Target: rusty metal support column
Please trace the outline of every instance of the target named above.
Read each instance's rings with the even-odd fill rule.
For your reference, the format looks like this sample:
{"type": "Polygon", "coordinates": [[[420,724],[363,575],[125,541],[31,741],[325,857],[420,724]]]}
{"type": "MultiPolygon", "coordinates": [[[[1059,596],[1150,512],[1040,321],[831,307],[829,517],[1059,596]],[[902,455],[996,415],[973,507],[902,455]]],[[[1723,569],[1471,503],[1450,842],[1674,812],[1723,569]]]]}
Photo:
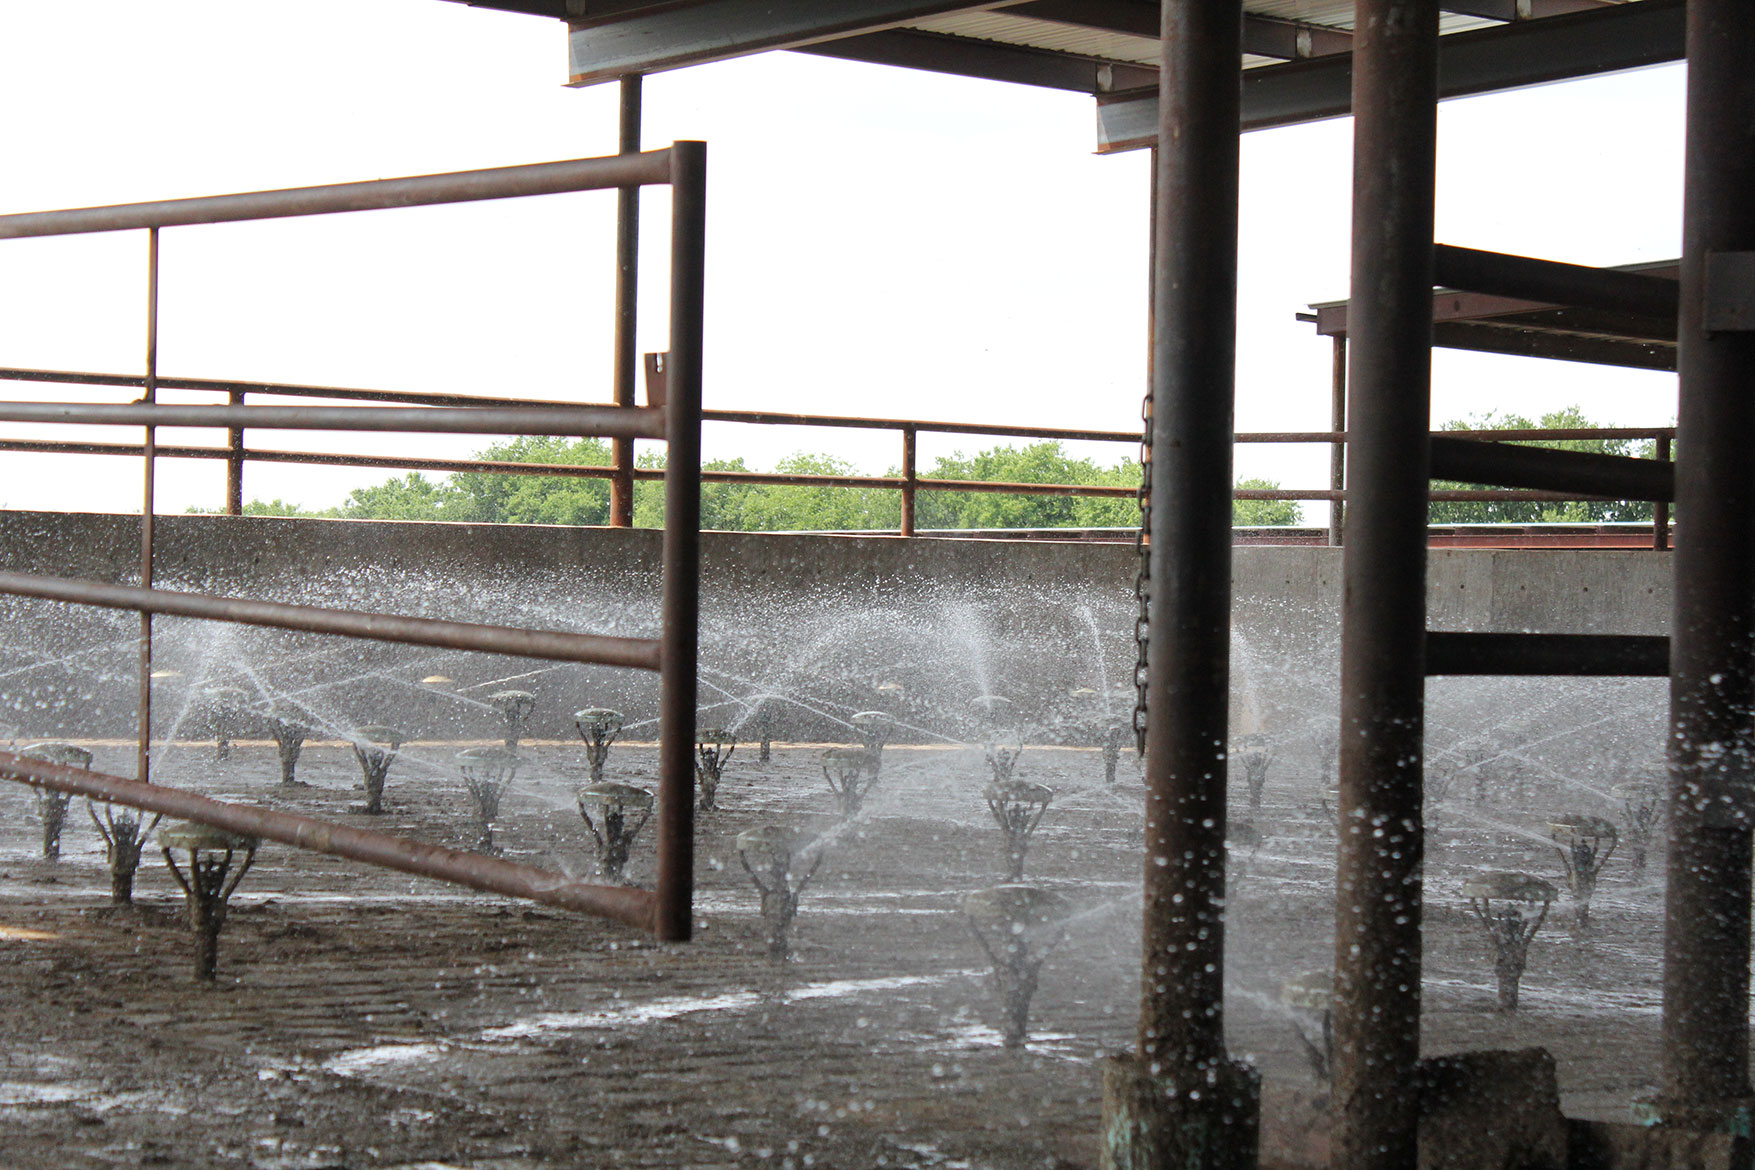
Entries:
{"type": "Polygon", "coordinates": [[[1234,397],[1242,6],[1240,0],[1165,0],[1163,11],[1154,306],[1153,414],[1146,770],[1147,786],[1141,1019],[1137,1053],[1111,1059],[1104,1073],[1104,1167],[1131,1170],[1255,1166],[1259,1084],[1253,1071],[1228,1059],[1223,1032],[1226,777],[1231,591],[1233,401],[1234,397]]]}
{"type": "MultiPolygon", "coordinates": [[[[640,187],[628,186],[617,189],[617,257],[615,325],[613,360],[614,403],[619,406],[635,406],[639,357],[636,333],[637,315],[639,213],[640,187]]],[[[612,464],[616,473],[611,482],[610,525],[630,528],[633,521],[634,495],[634,440],[630,437],[612,439],[612,464]]],[[[640,152],[642,111],[642,78],[638,74],[620,78],[619,153],[632,154],[640,152]]]]}
{"type": "Polygon", "coordinates": [[[1343,561],[1340,772],[1333,1098],[1336,1113],[1331,1165],[1349,1170],[1405,1170],[1416,1162],[1422,933],[1424,648],[1425,624],[1438,28],[1438,0],[1358,0],[1354,57],[1355,152],[1352,231],[1347,529],[1343,561]]]}
{"type": "MultiPolygon", "coordinates": [[[[153,616],[143,611],[139,616],[138,708],[136,778],[143,782],[150,782],[150,743],[152,706],[153,616]]],[[[144,427],[143,454],[143,492],[139,572],[141,589],[153,588],[156,455],[156,427],[144,427]]],[[[145,375],[141,402],[156,402],[159,292],[159,229],[155,227],[148,230],[148,250],[145,375]]]]}
{"type": "Polygon", "coordinates": [[[1707,331],[1707,272],[1714,254],[1755,251],[1755,6],[1744,0],[1690,0],[1687,9],[1688,72],[1683,255],[1680,278],[1677,512],[1669,754],[1671,782],[1666,899],[1662,1096],[1669,1109],[1719,1113],[1740,1099],[1747,1125],[1751,909],[1751,817],[1755,810],[1755,748],[1751,721],[1755,695],[1755,474],[1748,457],[1755,444],[1755,331],[1707,331]]]}
{"type": "MultiPolygon", "coordinates": [[[[244,428],[228,428],[227,437],[226,480],[226,498],[225,513],[229,515],[241,515],[243,511],[243,477],[245,457],[244,438],[244,428]]],[[[244,390],[235,388],[228,393],[229,405],[243,407],[246,403],[244,390]]]]}
{"type": "MultiPolygon", "coordinates": [[[[1331,431],[1345,432],[1347,424],[1346,398],[1347,380],[1347,338],[1345,334],[1337,334],[1333,339],[1331,371],[1331,431]]],[[[1345,490],[1346,442],[1338,440],[1331,443],[1330,460],[1330,490],[1337,493],[1345,490]]],[[[1330,505],[1328,544],[1332,547],[1340,547],[1344,541],[1345,506],[1342,499],[1334,498],[1330,505]]]]}
{"type": "Polygon", "coordinates": [[[663,585],[661,649],[660,752],[657,907],[653,931],[664,941],[687,941],[692,933],[694,775],[700,558],[700,481],[705,222],[706,146],[700,142],[678,142],[671,148],[672,215],[670,340],[667,364],[667,452],[665,481],[666,510],[662,550],[663,585]]]}
{"type": "Polygon", "coordinates": [[[915,535],[917,492],[917,428],[909,426],[902,428],[902,453],[901,476],[903,480],[899,526],[900,535],[910,537],[915,535]]]}

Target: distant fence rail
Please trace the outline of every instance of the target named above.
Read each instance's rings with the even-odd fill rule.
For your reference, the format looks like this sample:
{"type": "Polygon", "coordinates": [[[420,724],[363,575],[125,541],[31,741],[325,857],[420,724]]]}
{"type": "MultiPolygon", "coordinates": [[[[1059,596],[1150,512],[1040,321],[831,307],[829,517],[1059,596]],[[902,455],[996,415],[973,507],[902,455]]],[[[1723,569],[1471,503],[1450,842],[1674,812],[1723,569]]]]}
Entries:
{"type": "MultiPolygon", "coordinates": [[[[703,483],[844,487],[899,491],[901,498],[899,531],[904,535],[928,535],[916,526],[918,492],[967,492],[1093,498],[1134,498],[1134,486],[946,479],[921,476],[918,469],[918,436],[925,434],[1138,445],[1138,432],[775,412],[702,410],[702,422],[896,432],[900,437],[899,475],[867,475],[701,470],[703,483]]],[[[611,461],[600,465],[551,464],[516,461],[331,453],[246,446],[242,428],[233,427],[226,446],[155,446],[158,458],[224,460],[228,465],[227,512],[242,510],[241,476],[246,462],[363,467],[401,471],[459,472],[618,480],[663,480],[664,471],[624,465],[624,448],[618,446],[611,461]]],[[[249,395],[382,403],[404,408],[480,410],[485,418],[491,411],[577,411],[583,414],[607,408],[558,400],[427,393],[315,385],[159,376],[157,389],[219,394],[240,407],[249,395]]],[[[1483,441],[1643,440],[1653,442],[1655,457],[1668,460],[1675,435],[1674,427],[1595,427],[1585,428],[1490,429],[1434,433],[1483,441]]],[[[0,380],[125,388],[143,387],[144,379],[137,375],[50,369],[0,368],[0,380]]],[[[141,444],[2,439],[0,451],[141,457],[141,444]]],[[[1561,502],[1593,498],[1532,489],[1432,489],[1431,501],[1484,502],[1561,502]]],[[[1346,503],[1346,489],[1332,484],[1323,488],[1234,488],[1236,500],[1346,503]]],[[[1323,445],[1344,453],[1345,431],[1237,432],[1239,445],[1323,445]]],[[[1644,527],[1655,547],[1667,547],[1668,510],[1660,504],[1653,524],[1644,527]]],[[[1540,538],[1539,530],[1523,535],[1524,543],[1540,538]]],[[[1434,540],[1442,542],[1442,526],[1434,526],[1434,540]]]]}

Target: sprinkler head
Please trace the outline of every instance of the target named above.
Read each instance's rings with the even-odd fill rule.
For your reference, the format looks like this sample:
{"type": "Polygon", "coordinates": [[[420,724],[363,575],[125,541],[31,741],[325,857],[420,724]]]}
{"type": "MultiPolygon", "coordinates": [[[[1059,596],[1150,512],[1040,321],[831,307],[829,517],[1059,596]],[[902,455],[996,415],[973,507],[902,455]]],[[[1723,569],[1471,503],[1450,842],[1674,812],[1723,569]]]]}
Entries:
{"type": "Polygon", "coordinates": [[[1549,836],[1557,847],[1569,848],[1581,845],[1594,850],[1605,844],[1612,848],[1619,835],[1614,823],[1603,817],[1574,813],[1560,814],[1549,822],[1549,836]]]}
{"type": "Polygon", "coordinates": [[[769,928],[768,954],[783,961],[790,953],[789,927],[797,912],[799,898],[821,863],[824,852],[813,848],[817,838],[802,831],[778,825],[769,825],[741,832],[735,840],[740,860],[760,895],[760,911],[769,928]]]}
{"type": "Polygon", "coordinates": [[[197,941],[195,973],[197,980],[211,983],[215,977],[218,938],[225,920],[229,898],[252,864],[259,844],[256,838],[204,825],[189,823],[171,826],[159,832],[159,844],[168,867],[186,896],[190,923],[197,941]],[[176,853],[187,854],[187,871],[177,865],[176,853]],[[241,853],[242,861],[233,869],[234,858],[241,853]]]}
{"type": "Polygon", "coordinates": [[[825,778],[838,801],[843,816],[850,818],[857,814],[865,797],[876,783],[878,772],[872,752],[863,747],[849,747],[830,748],[822,754],[822,767],[825,778]]]}
{"type": "Polygon", "coordinates": [[[1027,1037],[1029,1005],[1037,986],[1040,969],[1048,953],[1064,938],[1066,922],[1073,910],[1069,901],[1056,892],[1021,884],[1007,884],[972,892],[964,898],[963,909],[977,940],[993,967],[993,976],[1003,1004],[1004,1017],[1003,1044],[1009,1048],[1021,1047],[1027,1037]]]}
{"type": "Polygon", "coordinates": [[[1527,874],[1501,871],[1481,874],[1467,880],[1461,890],[1485,929],[1494,947],[1499,1008],[1504,1011],[1515,1011],[1518,1004],[1520,979],[1525,967],[1529,943],[1544,921],[1558,892],[1552,884],[1527,874]]]}
{"type": "Polygon", "coordinates": [[[408,737],[403,731],[384,725],[372,724],[357,727],[349,740],[357,746],[380,748],[393,753],[399,750],[408,737]]]}
{"type": "Polygon", "coordinates": [[[984,796],[991,813],[1003,836],[1008,878],[1014,883],[1021,880],[1030,840],[1053,797],[1054,790],[1044,785],[1029,782],[1008,780],[989,784],[984,790],[984,796]]]}
{"type": "Polygon", "coordinates": [[[697,755],[695,764],[698,794],[697,808],[702,812],[713,811],[716,807],[716,793],[725,765],[734,753],[738,742],[736,735],[722,728],[698,728],[695,735],[697,755]]]}
{"type": "Polygon", "coordinates": [[[573,716],[577,728],[582,737],[588,740],[599,737],[613,740],[624,727],[624,717],[619,711],[603,708],[587,708],[575,712],[573,716]]]}
{"type": "Polygon", "coordinates": [[[1014,939],[1026,945],[1056,945],[1063,934],[1065,921],[1072,915],[1072,905],[1066,897],[1058,892],[1026,884],[1009,883],[974,891],[964,897],[963,910],[976,929],[1001,940],[1014,939]]]}
{"type": "Polygon", "coordinates": [[[598,811],[601,815],[624,814],[629,811],[642,812],[650,810],[654,803],[654,797],[648,789],[617,782],[605,782],[586,786],[577,792],[577,800],[582,809],[590,808],[598,811]]]}
{"type": "Polygon", "coordinates": [[[496,710],[504,715],[521,719],[529,715],[535,706],[536,698],[532,692],[512,689],[499,691],[489,695],[488,700],[496,710]]]}
{"type": "Polygon", "coordinates": [[[18,749],[16,754],[30,758],[73,768],[89,769],[93,756],[90,751],[68,743],[51,741],[34,744],[18,749]]]}
{"type": "Polygon", "coordinates": [[[739,833],[736,839],[736,847],[747,865],[756,871],[788,873],[795,858],[802,857],[816,838],[815,834],[781,825],[767,825],[739,833]]]}
{"type": "Polygon", "coordinates": [[[860,734],[870,767],[874,774],[881,769],[883,751],[895,729],[895,721],[889,714],[879,711],[861,711],[850,716],[849,721],[860,734]]]}
{"type": "MultiPolygon", "coordinates": [[[[45,859],[56,860],[60,855],[60,841],[67,811],[71,798],[70,793],[50,788],[33,786],[36,807],[42,822],[42,854],[45,859]]],[[[46,762],[79,769],[88,769],[92,759],[91,751],[70,744],[58,742],[46,742],[27,746],[16,754],[46,762]]]]}
{"type": "Polygon", "coordinates": [[[1477,902],[1490,910],[1494,907],[1526,917],[1543,914],[1558,895],[1556,887],[1549,882],[1524,873],[1504,871],[1491,871],[1466,879],[1461,892],[1472,904],[1477,902]]]}
{"type": "Polygon", "coordinates": [[[1333,992],[1333,973],[1328,968],[1306,972],[1288,979],[1282,985],[1280,1001],[1291,1009],[1316,1013],[1330,1011],[1333,992]]]}
{"type": "Polygon", "coordinates": [[[488,745],[465,749],[458,752],[455,757],[460,769],[466,777],[486,779],[496,781],[509,781],[522,761],[518,755],[498,745],[488,745]]]}
{"type": "Polygon", "coordinates": [[[579,811],[597,846],[600,864],[605,881],[622,883],[632,845],[649,818],[654,805],[654,796],[646,789],[614,781],[589,785],[576,793],[579,811]]]}
{"type": "Polygon", "coordinates": [[[498,745],[467,748],[456,754],[455,759],[469,793],[476,802],[479,820],[478,848],[488,851],[493,849],[493,826],[505,788],[509,785],[522,761],[518,755],[498,745]]]}
{"type": "Polygon", "coordinates": [[[986,723],[991,724],[1009,716],[1015,706],[1012,700],[1003,696],[991,694],[982,694],[971,700],[971,705],[975,710],[978,717],[986,723]]]}
{"type": "Polygon", "coordinates": [[[1549,835],[1560,857],[1568,886],[1578,907],[1577,925],[1582,930],[1589,929],[1589,907],[1598,876],[1615,850],[1620,836],[1613,822],[1601,817],[1567,812],[1549,822],[1549,835]]]}
{"type": "Polygon", "coordinates": [[[849,722],[869,739],[875,736],[881,736],[887,741],[889,734],[894,730],[895,720],[889,713],[875,710],[856,712],[849,717],[849,722]]]}
{"type": "Polygon", "coordinates": [[[1023,749],[1023,731],[1017,728],[1001,729],[990,730],[984,739],[984,755],[995,783],[1010,781],[1023,749]]]}
{"type": "Polygon", "coordinates": [[[1333,1059],[1333,1034],[1332,1013],[1333,973],[1325,969],[1307,972],[1286,980],[1281,989],[1281,1001],[1290,1011],[1294,1020],[1294,1030],[1319,1082],[1326,1084],[1330,1081],[1333,1059]]]}

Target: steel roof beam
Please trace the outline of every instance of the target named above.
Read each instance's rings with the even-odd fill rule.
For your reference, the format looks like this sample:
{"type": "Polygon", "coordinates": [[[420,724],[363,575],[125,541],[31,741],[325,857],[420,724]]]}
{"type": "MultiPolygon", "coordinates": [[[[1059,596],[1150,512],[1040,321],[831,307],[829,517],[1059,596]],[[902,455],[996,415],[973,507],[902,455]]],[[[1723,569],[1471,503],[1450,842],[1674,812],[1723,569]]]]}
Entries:
{"type": "Polygon", "coordinates": [[[1624,0],[1468,0],[1464,2],[1445,0],[1440,7],[1450,13],[1507,21],[1539,19],[1618,6],[1624,0]]]}
{"type": "Polygon", "coordinates": [[[1156,84],[1157,73],[1154,68],[1097,62],[1050,51],[916,30],[894,29],[800,47],[798,51],[827,57],[1092,94],[1156,84]]]}
{"type": "Polygon", "coordinates": [[[838,0],[830,6],[814,0],[709,0],[681,7],[669,6],[594,19],[572,19],[569,33],[570,85],[583,86],[635,73],[644,74],[731,58],[761,51],[801,47],[846,36],[892,28],[932,16],[998,8],[1016,0],[838,0]]]}
{"type": "MultiPolygon", "coordinates": [[[[1105,32],[1157,40],[1160,16],[1157,4],[1125,0],[1033,0],[1009,8],[1007,14],[1105,32]]],[[[1245,14],[1242,39],[1243,53],[1285,60],[1304,59],[1352,51],[1352,37],[1349,31],[1302,22],[1245,14]]]]}
{"type": "MultiPolygon", "coordinates": [[[[1441,98],[1458,97],[1682,60],[1684,0],[1641,0],[1585,12],[1448,35],[1440,38],[1439,81],[1441,98]]],[[[1343,116],[1351,112],[1351,56],[1336,56],[1246,70],[1243,75],[1243,125],[1250,130],[1343,116]]],[[[1142,148],[1156,142],[1157,94],[1149,91],[1098,99],[1099,152],[1107,153],[1142,148]]]]}

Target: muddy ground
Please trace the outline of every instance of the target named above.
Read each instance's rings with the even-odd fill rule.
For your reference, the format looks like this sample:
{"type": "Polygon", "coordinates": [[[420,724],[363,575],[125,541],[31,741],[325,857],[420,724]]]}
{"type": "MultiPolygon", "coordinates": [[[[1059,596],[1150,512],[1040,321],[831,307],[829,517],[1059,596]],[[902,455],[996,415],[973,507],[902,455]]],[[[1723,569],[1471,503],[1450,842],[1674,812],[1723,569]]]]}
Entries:
{"type": "MultiPolygon", "coordinates": [[[[218,985],[196,986],[179,894],[156,859],[143,866],[135,908],[110,908],[98,837],[76,805],[59,862],[43,861],[30,791],[0,786],[0,1163],[8,1167],[580,1167],[1086,1167],[1096,1165],[1101,1055],[1130,1044],[1136,1021],[1141,792],[1130,760],[1109,789],[1094,751],[1028,748],[1018,773],[1059,790],[1029,858],[1029,878],[1070,895],[1080,912],[1043,973],[1027,1049],[1002,1049],[986,963],[959,910],[963,894],[1002,879],[999,837],[979,796],[986,768],[978,751],[890,748],[881,785],[860,820],[840,835],[803,900],[790,963],[769,958],[755,896],[730,844],[738,831],[776,820],[827,829],[836,820],[815,747],[783,745],[765,766],[740,748],[698,842],[698,940],[664,947],[620,927],[268,844],[237,895],[221,947],[218,985]]],[[[1575,933],[1563,903],[1534,943],[1517,1015],[1497,1013],[1485,941],[1457,894],[1463,877],[1485,866],[1558,874],[1557,860],[1538,835],[1556,797],[1526,794],[1515,817],[1465,798],[1438,810],[1429,846],[1426,979],[1427,1052],[1543,1044],[1556,1053],[1569,1114],[1617,1119],[1656,1076],[1661,890],[1614,857],[1595,902],[1593,932],[1575,933]]],[[[1271,772],[1259,825],[1266,837],[1236,885],[1230,922],[1228,1042],[1261,1068],[1272,1092],[1317,1087],[1278,995],[1285,978],[1331,962],[1334,836],[1316,768],[1290,750],[1271,772]]],[[[462,786],[443,765],[458,745],[414,745],[390,772],[387,816],[363,817],[352,754],[336,743],[307,746],[297,789],[279,788],[271,745],[243,744],[222,764],[200,745],[177,746],[160,763],[165,781],[467,847],[475,832],[462,786]]],[[[578,744],[535,744],[503,807],[496,838],[509,856],[588,876],[595,864],[570,794],[585,774],[578,744]]],[[[617,746],[610,778],[652,781],[651,747],[617,746]]],[[[131,748],[100,744],[95,768],[131,773],[131,748]]],[[[640,842],[630,876],[649,878],[651,841],[640,842]]]]}

